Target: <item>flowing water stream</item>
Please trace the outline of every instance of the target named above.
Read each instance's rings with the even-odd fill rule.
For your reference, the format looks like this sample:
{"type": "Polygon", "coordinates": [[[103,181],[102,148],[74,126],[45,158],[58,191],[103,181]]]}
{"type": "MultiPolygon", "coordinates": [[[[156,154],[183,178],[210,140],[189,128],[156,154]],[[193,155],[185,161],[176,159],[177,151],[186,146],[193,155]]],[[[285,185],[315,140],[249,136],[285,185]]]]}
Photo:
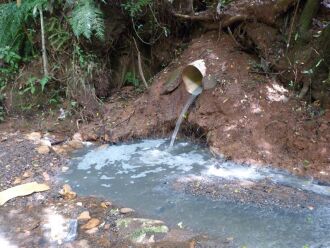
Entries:
{"type": "Polygon", "coordinates": [[[126,143],[98,148],[90,147],[78,152],[72,160],[72,166],[62,180],[70,184],[77,193],[84,195],[93,195],[105,197],[121,205],[131,207],[144,216],[153,218],[162,219],[174,227],[181,222],[183,227],[196,233],[204,233],[222,241],[230,238],[234,243],[233,247],[264,248],[270,247],[313,248],[330,247],[330,187],[326,185],[321,185],[311,180],[295,177],[285,172],[268,168],[249,167],[213,157],[206,148],[186,142],[179,141],[172,148],[168,148],[168,140],[157,139],[139,141],[132,143],[126,143]],[[234,185],[235,189],[224,198],[213,198],[203,194],[193,194],[186,188],[190,181],[196,179],[200,182],[214,182],[218,185],[234,185]],[[235,194],[246,189],[240,188],[248,182],[253,185],[243,201],[235,194]],[[274,189],[280,196],[280,201],[272,196],[272,191],[265,193],[264,183],[268,185],[274,185],[274,189]],[[263,196],[259,201],[257,195],[263,196]]]}
{"type": "Polygon", "coordinates": [[[181,125],[184,118],[186,114],[186,113],[191,105],[197,97],[202,91],[202,89],[203,88],[199,87],[189,96],[188,100],[184,106],[182,110],[176,123],[176,124],[175,128],[171,137],[171,139],[169,147],[173,147],[175,140],[181,125]]]}

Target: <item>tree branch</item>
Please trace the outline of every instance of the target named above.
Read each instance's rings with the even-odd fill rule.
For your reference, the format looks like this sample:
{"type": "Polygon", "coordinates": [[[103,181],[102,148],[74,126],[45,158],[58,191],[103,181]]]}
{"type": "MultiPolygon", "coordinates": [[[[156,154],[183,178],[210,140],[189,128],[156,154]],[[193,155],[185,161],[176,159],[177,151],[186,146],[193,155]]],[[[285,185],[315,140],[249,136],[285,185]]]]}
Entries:
{"type": "Polygon", "coordinates": [[[48,77],[49,73],[48,72],[48,66],[47,55],[46,51],[45,38],[44,25],[43,12],[41,7],[38,8],[40,16],[41,34],[42,52],[43,65],[44,75],[46,77],[48,77]]]}
{"type": "Polygon", "coordinates": [[[137,45],[136,41],[133,36],[133,40],[137,51],[138,59],[138,67],[140,76],[146,88],[148,89],[148,85],[144,76],[143,70],[142,68],[142,64],[140,52],[137,45]]]}

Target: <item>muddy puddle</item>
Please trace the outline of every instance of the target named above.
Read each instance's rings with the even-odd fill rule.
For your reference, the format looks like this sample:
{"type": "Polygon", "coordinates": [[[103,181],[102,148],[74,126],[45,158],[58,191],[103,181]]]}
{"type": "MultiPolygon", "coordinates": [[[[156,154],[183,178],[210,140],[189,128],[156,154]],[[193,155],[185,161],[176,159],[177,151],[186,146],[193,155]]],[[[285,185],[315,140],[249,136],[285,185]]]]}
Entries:
{"type": "Polygon", "coordinates": [[[213,239],[229,243],[234,247],[330,247],[330,187],[312,180],[293,176],[285,172],[269,168],[263,168],[241,165],[218,158],[213,157],[206,148],[198,145],[179,141],[170,150],[168,140],[159,139],[155,140],[144,140],[133,143],[126,143],[96,148],[91,146],[78,152],[74,155],[70,169],[60,180],[70,184],[77,193],[83,195],[93,195],[108,198],[120,205],[132,207],[140,214],[147,217],[165,220],[170,226],[184,228],[198,234],[207,234],[213,239]]]}

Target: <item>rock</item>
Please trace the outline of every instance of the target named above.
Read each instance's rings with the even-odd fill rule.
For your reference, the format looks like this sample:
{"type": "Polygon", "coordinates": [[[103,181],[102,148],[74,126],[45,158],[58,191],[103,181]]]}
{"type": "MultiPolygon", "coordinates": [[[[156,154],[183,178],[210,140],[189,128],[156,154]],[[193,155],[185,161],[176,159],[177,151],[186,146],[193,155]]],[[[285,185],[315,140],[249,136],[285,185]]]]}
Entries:
{"type": "Polygon", "coordinates": [[[81,227],[82,229],[86,229],[88,230],[96,227],[100,224],[100,220],[95,218],[93,218],[89,220],[86,224],[81,227]]]}
{"type": "Polygon", "coordinates": [[[84,133],[83,136],[83,140],[88,141],[97,141],[99,137],[98,136],[95,132],[90,132],[92,133],[84,133]]]}
{"type": "Polygon", "coordinates": [[[82,248],[88,248],[90,247],[87,240],[85,239],[81,239],[83,240],[80,240],[76,242],[75,243],[76,246],[73,247],[82,248]]]}
{"type": "Polygon", "coordinates": [[[140,244],[149,244],[160,241],[165,237],[169,230],[169,228],[165,225],[163,221],[157,220],[138,218],[124,218],[116,221],[116,224],[119,231],[119,235],[123,237],[128,237],[133,243],[140,244]]]}
{"type": "Polygon", "coordinates": [[[86,233],[92,235],[90,234],[94,234],[99,230],[97,229],[99,228],[95,227],[91,229],[84,232],[86,233]]]}
{"type": "Polygon", "coordinates": [[[67,145],[73,148],[74,149],[80,149],[84,147],[83,143],[81,141],[77,140],[72,140],[68,142],[67,141],[67,145]]]}
{"type": "Polygon", "coordinates": [[[69,167],[65,166],[63,166],[61,170],[63,172],[64,172],[68,171],[69,167]]]}
{"type": "Polygon", "coordinates": [[[87,220],[91,219],[90,215],[88,211],[84,211],[78,216],[77,220],[87,220]]]}
{"type": "Polygon", "coordinates": [[[49,181],[50,179],[50,177],[48,173],[47,172],[43,172],[42,174],[45,181],[49,181]]]}
{"type": "Polygon", "coordinates": [[[76,140],[82,142],[83,140],[82,135],[79,133],[75,133],[72,138],[74,140],[76,140]]]}
{"type": "Polygon", "coordinates": [[[98,150],[102,150],[107,148],[110,146],[108,144],[104,144],[96,148],[98,150]]]}
{"type": "Polygon", "coordinates": [[[22,176],[24,179],[31,177],[33,175],[31,171],[29,170],[30,171],[25,171],[22,176]]]}
{"type": "Polygon", "coordinates": [[[47,210],[50,214],[52,212],[51,217],[46,217],[46,221],[44,225],[43,224],[44,233],[45,237],[52,243],[51,247],[64,247],[66,246],[62,246],[62,244],[74,241],[76,239],[77,235],[77,230],[78,224],[77,220],[73,219],[69,219],[63,218],[63,216],[47,210]],[[58,244],[55,246],[56,242],[58,244]]]}
{"type": "Polygon", "coordinates": [[[40,132],[33,132],[31,133],[26,135],[26,138],[32,141],[38,141],[40,140],[42,136],[40,132]]]}
{"type": "Polygon", "coordinates": [[[49,147],[45,145],[42,145],[40,146],[36,149],[38,153],[44,155],[44,154],[48,154],[50,152],[50,148],[49,147]]]}
{"type": "Polygon", "coordinates": [[[112,203],[108,201],[107,202],[103,202],[99,205],[103,208],[106,209],[112,205],[112,203]]]}
{"type": "Polygon", "coordinates": [[[72,191],[72,189],[70,185],[66,184],[65,184],[59,192],[64,198],[64,199],[69,200],[74,199],[76,197],[76,193],[72,191]]]}
{"type": "Polygon", "coordinates": [[[126,214],[134,212],[134,210],[130,208],[121,208],[120,211],[121,214],[126,214]]]}
{"type": "Polygon", "coordinates": [[[54,151],[54,152],[60,155],[66,155],[67,153],[67,151],[62,147],[64,146],[54,146],[52,147],[54,151]]]}
{"type": "Polygon", "coordinates": [[[52,145],[51,146],[51,141],[47,139],[41,139],[40,141],[40,145],[45,146],[51,147],[52,145]]]}
{"type": "Polygon", "coordinates": [[[72,151],[75,149],[67,144],[65,144],[61,146],[61,148],[63,152],[63,154],[67,154],[72,152],[72,151]]]}
{"type": "Polygon", "coordinates": [[[163,95],[169,94],[175,90],[176,89],[177,89],[181,82],[181,77],[182,69],[181,67],[177,69],[170,73],[167,79],[162,86],[162,88],[160,94],[163,95]]]}
{"type": "Polygon", "coordinates": [[[20,184],[22,182],[21,178],[17,177],[16,177],[13,183],[15,185],[20,184]]]}

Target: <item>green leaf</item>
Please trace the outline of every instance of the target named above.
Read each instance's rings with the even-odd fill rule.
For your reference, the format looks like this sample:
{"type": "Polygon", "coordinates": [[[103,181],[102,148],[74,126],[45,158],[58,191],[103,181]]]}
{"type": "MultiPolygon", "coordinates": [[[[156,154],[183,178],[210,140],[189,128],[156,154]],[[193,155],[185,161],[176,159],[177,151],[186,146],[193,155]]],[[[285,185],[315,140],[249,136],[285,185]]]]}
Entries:
{"type": "Polygon", "coordinates": [[[78,4],[73,10],[72,14],[69,20],[74,33],[76,37],[84,36],[86,38],[90,40],[93,34],[100,40],[104,40],[104,23],[103,14],[101,10],[95,6],[95,2],[91,0],[81,0],[78,4]]]}
{"type": "Polygon", "coordinates": [[[320,59],[315,66],[316,67],[320,66],[321,62],[322,63],[324,59],[320,59]]]}
{"type": "Polygon", "coordinates": [[[40,81],[41,89],[43,93],[44,89],[50,78],[48,77],[43,77],[40,81]]]}

